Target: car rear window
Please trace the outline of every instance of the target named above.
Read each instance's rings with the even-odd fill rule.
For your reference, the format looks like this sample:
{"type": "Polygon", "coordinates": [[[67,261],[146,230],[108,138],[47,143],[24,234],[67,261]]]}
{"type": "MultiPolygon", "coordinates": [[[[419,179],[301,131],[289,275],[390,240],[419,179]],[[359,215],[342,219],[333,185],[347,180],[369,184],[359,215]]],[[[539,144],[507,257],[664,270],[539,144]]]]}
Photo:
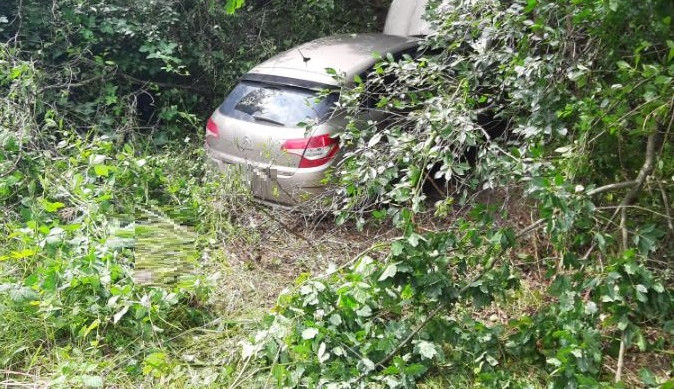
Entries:
{"type": "Polygon", "coordinates": [[[243,82],[238,84],[225,100],[219,109],[222,114],[242,120],[253,122],[264,122],[289,127],[296,127],[298,123],[310,121],[322,121],[326,119],[337,100],[337,95],[333,93],[325,97],[321,97],[318,92],[292,87],[275,86],[250,82],[243,82]]]}

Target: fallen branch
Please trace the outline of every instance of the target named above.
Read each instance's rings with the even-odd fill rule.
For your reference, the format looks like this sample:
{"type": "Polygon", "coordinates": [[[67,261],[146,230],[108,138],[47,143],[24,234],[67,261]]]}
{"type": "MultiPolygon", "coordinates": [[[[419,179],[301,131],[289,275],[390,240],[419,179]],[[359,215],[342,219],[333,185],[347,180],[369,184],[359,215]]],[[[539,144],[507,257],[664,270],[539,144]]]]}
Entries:
{"type": "MultiPolygon", "coordinates": [[[[419,332],[441,311],[454,301],[445,300],[439,303],[418,326],[388,354],[374,366],[373,370],[376,370],[382,367],[398,354],[404,347],[408,345],[419,332]]],[[[506,248],[493,258],[490,262],[482,271],[459,290],[458,295],[462,295],[464,293],[476,282],[477,282],[492,269],[499,261],[508,249],[506,248]]],[[[531,225],[518,232],[515,238],[520,238],[544,224],[545,219],[539,219],[531,225]]],[[[357,379],[358,382],[367,375],[367,373],[362,373],[357,379]]]]}

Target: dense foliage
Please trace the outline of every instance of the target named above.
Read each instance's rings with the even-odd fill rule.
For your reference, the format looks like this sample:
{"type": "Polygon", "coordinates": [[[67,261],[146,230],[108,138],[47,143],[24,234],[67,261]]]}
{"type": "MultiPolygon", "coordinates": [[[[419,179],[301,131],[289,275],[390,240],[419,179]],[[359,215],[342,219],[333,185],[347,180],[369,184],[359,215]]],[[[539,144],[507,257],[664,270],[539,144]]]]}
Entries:
{"type": "Polygon", "coordinates": [[[450,377],[442,387],[674,387],[670,379],[674,308],[672,263],[674,162],[671,134],[674,117],[674,4],[668,0],[517,0],[431,1],[428,17],[437,29],[416,57],[383,57],[370,76],[342,92],[341,101],[352,120],[340,137],[347,155],[333,171],[331,191],[314,205],[330,209],[337,223],[394,224],[399,237],[381,241],[340,268],[315,277],[301,276],[295,288],[281,295],[276,308],[249,332],[207,303],[218,286],[206,268],[210,250],[236,233],[242,208],[251,207],[245,185],[233,175],[224,180],[207,172],[201,147],[202,121],[244,71],[276,52],[325,34],[378,30],[387,1],[327,0],[313,1],[67,0],[55,2],[13,0],[0,3],[0,364],[1,373],[15,380],[65,387],[205,387],[411,387],[426,379],[450,377]],[[242,331],[219,339],[231,354],[205,364],[182,352],[177,344],[211,321],[242,331]],[[168,282],[143,279],[143,264],[149,261],[177,260],[198,270],[167,274],[168,282]],[[387,110],[389,118],[379,123],[360,120],[367,109],[387,110]],[[169,249],[171,258],[157,258],[155,245],[169,249]]]}
{"type": "MultiPolygon", "coordinates": [[[[184,386],[191,383],[177,361],[181,354],[172,348],[189,330],[216,318],[205,306],[214,283],[200,268],[204,250],[231,227],[236,208],[246,205],[248,196],[241,182],[229,176],[226,182],[207,175],[202,147],[202,119],[228,91],[234,81],[254,64],[283,49],[320,36],[347,30],[372,29],[373,16],[387,5],[374,3],[358,11],[348,2],[257,1],[229,16],[223,4],[215,2],[113,0],[46,2],[42,1],[0,1],[0,288],[0,373],[9,385],[33,380],[38,386],[91,387],[172,381],[172,385],[184,386]],[[161,267],[155,261],[174,271],[161,279],[144,279],[147,267],[161,267]],[[156,245],[170,257],[160,258],[153,254],[156,245]],[[232,199],[224,205],[214,199],[232,199]],[[190,266],[198,269],[181,275],[190,266]]],[[[192,384],[201,387],[198,376],[192,384]]]]}
{"type": "MultiPolygon", "coordinates": [[[[363,224],[369,214],[376,220],[391,216],[404,233],[377,262],[364,255],[349,271],[306,283],[283,301],[256,345],[281,385],[317,387],[405,387],[433,366],[448,365],[474,372],[476,382],[492,387],[532,385],[531,380],[514,377],[508,366],[522,361],[547,371],[550,388],[594,387],[622,381],[626,349],[642,352],[670,349],[673,325],[671,192],[674,156],[670,139],[674,114],[674,50],[671,1],[573,1],[487,1],[436,1],[430,14],[438,32],[428,39],[426,54],[399,62],[389,57],[341,101],[349,106],[354,119],[341,138],[351,148],[334,175],[338,183],[332,205],[342,220],[353,217],[363,224]],[[492,311],[494,300],[504,304],[522,297],[512,293],[534,260],[547,287],[543,303],[536,310],[514,313],[502,324],[491,323],[482,315],[492,311]],[[479,191],[491,191],[507,200],[516,195],[535,212],[532,226],[523,229],[509,221],[523,208],[480,205],[479,191]],[[453,214],[455,206],[468,208],[469,212],[438,231],[424,233],[416,220],[428,210],[438,216],[453,214]],[[377,98],[376,109],[388,110],[396,119],[382,123],[361,121],[364,100],[377,98]],[[535,231],[548,247],[533,250],[525,237],[535,231]],[[430,189],[448,195],[433,203],[426,202],[430,189]]],[[[654,387],[657,381],[644,365],[643,383],[654,387]]]]}

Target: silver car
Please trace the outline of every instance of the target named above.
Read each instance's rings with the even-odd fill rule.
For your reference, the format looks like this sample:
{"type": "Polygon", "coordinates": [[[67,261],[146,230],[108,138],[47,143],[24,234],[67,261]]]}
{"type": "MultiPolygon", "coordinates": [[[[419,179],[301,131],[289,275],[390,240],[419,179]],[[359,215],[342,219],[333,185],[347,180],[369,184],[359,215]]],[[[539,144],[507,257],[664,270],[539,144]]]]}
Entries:
{"type": "Polygon", "coordinates": [[[327,37],[312,41],[277,55],[247,72],[207,122],[205,148],[211,161],[224,170],[233,165],[244,170],[254,195],[264,201],[288,205],[295,204],[321,192],[325,173],[338,159],[339,143],[335,136],[346,125],[344,117],[335,106],[339,96],[339,88],[352,86],[355,75],[364,79],[378,60],[373,53],[398,55],[415,52],[420,41],[416,38],[379,34],[354,34],[327,37]],[[344,84],[340,84],[326,69],[333,69],[344,76],[344,84]]]}

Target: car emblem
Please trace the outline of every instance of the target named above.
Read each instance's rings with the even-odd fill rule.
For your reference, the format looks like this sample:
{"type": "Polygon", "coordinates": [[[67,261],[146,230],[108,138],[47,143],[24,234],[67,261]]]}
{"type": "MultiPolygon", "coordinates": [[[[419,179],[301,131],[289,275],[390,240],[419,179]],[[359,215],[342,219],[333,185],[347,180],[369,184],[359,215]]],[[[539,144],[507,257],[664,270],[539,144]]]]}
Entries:
{"type": "Polygon", "coordinates": [[[247,136],[245,136],[239,141],[241,142],[237,142],[237,146],[240,151],[251,150],[253,150],[252,144],[252,140],[247,136]]]}

